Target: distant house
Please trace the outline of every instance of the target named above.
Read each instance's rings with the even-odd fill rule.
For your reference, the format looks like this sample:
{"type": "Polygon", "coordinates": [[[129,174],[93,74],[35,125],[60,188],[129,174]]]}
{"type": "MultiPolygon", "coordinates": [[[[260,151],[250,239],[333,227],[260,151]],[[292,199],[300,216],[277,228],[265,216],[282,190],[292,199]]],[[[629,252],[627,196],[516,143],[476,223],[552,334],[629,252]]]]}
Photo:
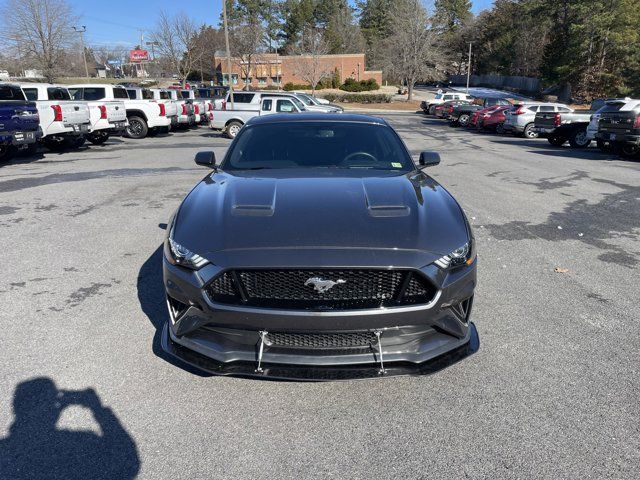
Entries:
{"type": "Polygon", "coordinates": [[[41,70],[35,69],[25,69],[24,74],[24,78],[35,79],[39,79],[44,78],[43,72],[41,70]]]}

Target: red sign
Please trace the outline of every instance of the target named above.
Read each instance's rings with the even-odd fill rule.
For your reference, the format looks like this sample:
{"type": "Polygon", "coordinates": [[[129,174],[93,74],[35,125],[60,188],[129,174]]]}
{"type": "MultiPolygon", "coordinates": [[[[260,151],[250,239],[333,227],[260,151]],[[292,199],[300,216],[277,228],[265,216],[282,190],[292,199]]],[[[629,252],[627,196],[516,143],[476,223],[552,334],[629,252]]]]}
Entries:
{"type": "Polygon", "coordinates": [[[131,50],[130,53],[130,60],[131,62],[135,62],[148,61],[149,59],[149,54],[147,50],[131,50]]]}

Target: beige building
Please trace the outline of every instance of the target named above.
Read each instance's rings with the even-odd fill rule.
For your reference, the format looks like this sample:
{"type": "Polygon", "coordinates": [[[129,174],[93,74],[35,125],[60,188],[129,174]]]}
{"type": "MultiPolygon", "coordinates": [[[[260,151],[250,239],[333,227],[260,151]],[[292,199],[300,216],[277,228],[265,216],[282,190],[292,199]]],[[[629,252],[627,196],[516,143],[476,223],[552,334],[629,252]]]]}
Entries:
{"type": "MultiPolygon", "coordinates": [[[[365,69],[365,54],[353,54],[324,55],[315,57],[300,55],[289,55],[261,54],[252,59],[251,66],[237,58],[231,58],[231,73],[234,86],[240,88],[245,87],[245,78],[248,74],[250,85],[255,88],[283,85],[287,83],[302,84],[309,84],[303,78],[303,71],[315,67],[316,71],[328,72],[330,76],[334,74],[338,75],[342,84],[348,77],[357,80],[367,80],[373,78],[381,85],[382,81],[382,71],[369,71],[365,69]]],[[[227,58],[223,57],[216,57],[216,72],[224,85],[228,84],[227,58]]]]}

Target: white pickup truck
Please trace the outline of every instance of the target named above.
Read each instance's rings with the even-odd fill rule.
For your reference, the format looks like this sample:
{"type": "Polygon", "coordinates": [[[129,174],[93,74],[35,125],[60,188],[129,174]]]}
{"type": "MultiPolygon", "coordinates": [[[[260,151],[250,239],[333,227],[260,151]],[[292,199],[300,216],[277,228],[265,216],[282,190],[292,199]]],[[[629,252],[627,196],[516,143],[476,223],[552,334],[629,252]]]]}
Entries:
{"type": "MultiPolygon", "coordinates": [[[[169,133],[170,129],[175,129],[178,125],[178,108],[177,103],[173,101],[167,95],[163,95],[162,89],[159,93],[146,88],[136,87],[126,87],[130,100],[148,100],[159,104],[166,117],[170,119],[170,127],[158,127],[157,132],[161,133],[169,133]]],[[[149,134],[157,133],[152,131],[149,134]]]]}
{"type": "MultiPolygon", "coordinates": [[[[195,114],[195,109],[192,101],[183,98],[179,90],[173,89],[166,89],[165,92],[169,94],[170,98],[177,103],[178,109],[178,122],[180,127],[189,127],[197,124],[197,118],[195,114]]],[[[150,89],[154,92],[161,89],[150,89]]]]}
{"type": "Polygon", "coordinates": [[[211,112],[210,127],[215,130],[221,130],[229,138],[235,138],[243,125],[253,117],[279,113],[300,113],[305,111],[304,106],[299,100],[285,97],[271,96],[263,96],[257,110],[218,110],[211,112]]]}
{"type": "Polygon", "coordinates": [[[125,106],[127,119],[129,123],[125,130],[127,136],[136,139],[140,139],[144,138],[151,132],[156,133],[161,129],[165,129],[171,125],[171,119],[166,116],[166,111],[156,102],[149,100],[131,100],[128,95],[126,88],[118,85],[98,84],[76,84],[68,87],[81,91],[80,95],[85,98],[85,93],[90,89],[95,100],[118,101],[122,101],[125,106]]]}
{"type": "MultiPolygon", "coordinates": [[[[205,123],[209,119],[208,114],[208,110],[209,108],[205,99],[199,97],[199,92],[191,89],[178,89],[179,95],[184,99],[191,100],[194,106],[194,112],[196,116],[196,124],[205,123]]],[[[211,111],[213,108],[213,104],[211,104],[211,111]]]]}
{"type": "Polygon", "coordinates": [[[88,105],[84,102],[73,101],[69,92],[65,86],[61,86],[43,83],[22,83],[20,86],[27,100],[35,102],[40,120],[40,124],[43,134],[41,141],[46,147],[52,150],[60,150],[71,147],[78,147],[84,143],[86,134],[90,133],[90,115],[88,105]]]}
{"type": "Polygon", "coordinates": [[[92,144],[97,145],[105,143],[111,134],[119,134],[123,132],[128,124],[124,102],[120,101],[115,101],[95,100],[101,94],[90,88],[82,89],[73,86],[68,88],[71,95],[74,100],[85,102],[89,108],[90,116],[91,132],[85,136],[92,144]]]}

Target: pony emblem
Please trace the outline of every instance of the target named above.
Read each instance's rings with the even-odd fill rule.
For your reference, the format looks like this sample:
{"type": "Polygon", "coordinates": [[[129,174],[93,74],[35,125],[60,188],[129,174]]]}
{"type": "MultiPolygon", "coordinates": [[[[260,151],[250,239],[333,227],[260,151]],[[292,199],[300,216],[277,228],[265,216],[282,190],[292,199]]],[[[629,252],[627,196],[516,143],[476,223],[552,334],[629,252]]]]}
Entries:
{"type": "Polygon", "coordinates": [[[312,277],[307,280],[304,285],[307,286],[312,285],[317,292],[321,294],[325,293],[338,284],[343,284],[347,281],[342,279],[335,280],[337,281],[328,280],[318,277],[312,277]]]}

